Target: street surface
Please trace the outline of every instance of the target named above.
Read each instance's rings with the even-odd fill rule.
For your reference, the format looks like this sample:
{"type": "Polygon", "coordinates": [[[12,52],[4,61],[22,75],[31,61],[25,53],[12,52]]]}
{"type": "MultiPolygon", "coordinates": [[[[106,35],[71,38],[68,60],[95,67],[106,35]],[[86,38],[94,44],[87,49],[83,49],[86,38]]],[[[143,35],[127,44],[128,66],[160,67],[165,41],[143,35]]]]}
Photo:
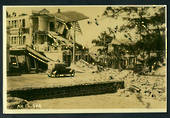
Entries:
{"type": "Polygon", "coordinates": [[[162,109],[160,108],[165,108],[166,104],[166,102],[164,101],[152,100],[150,99],[144,100],[144,103],[142,103],[137,99],[135,95],[128,97],[122,97],[117,95],[117,93],[112,93],[114,94],[103,94],[99,95],[83,96],[77,97],[59,98],[54,99],[38,100],[32,101],[33,104],[39,105],[41,109],[103,109],[120,108],[141,108],[151,108],[149,109],[155,108],[153,109],[157,108],[162,109]]]}
{"type": "Polygon", "coordinates": [[[101,78],[100,74],[92,73],[77,73],[76,72],[75,77],[67,77],[51,78],[47,76],[48,75],[44,73],[41,73],[37,74],[23,74],[20,76],[8,76],[7,79],[7,89],[10,90],[22,89],[33,88],[41,88],[54,87],[71,86],[75,85],[86,84],[91,83],[89,84],[100,82],[104,82],[115,81],[117,80],[101,79],[101,78]]]}
{"type": "MultiPolygon", "coordinates": [[[[143,98],[145,97],[138,98],[138,94],[124,95],[120,95],[120,91],[116,93],[105,94],[95,95],[85,96],[73,97],[59,98],[51,99],[37,100],[31,101],[29,102],[33,104],[39,106],[39,108],[44,109],[78,109],[103,108],[155,108],[166,108],[166,101],[160,100],[153,98],[143,98]]],[[[46,74],[42,73],[38,73],[40,74],[23,74],[20,76],[8,76],[7,79],[7,89],[10,90],[22,89],[33,88],[42,88],[60,86],[69,86],[84,83],[82,84],[88,83],[92,83],[108,81],[115,81],[104,78],[106,79],[101,79],[102,74],[98,73],[76,73],[75,77],[67,77],[53,78],[49,78],[46,74]]],[[[154,80],[158,78],[158,77],[152,76],[148,76],[150,80],[154,80]]],[[[127,83],[129,82],[128,77],[125,83],[125,87],[131,84],[127,83]]],[[[164,77],[160,77],[159,76],[160,80],[164,79],[164,77]]],[[[145,78],[144,76],[140,76],[140,78],[145,78]]],[[[105,73],[104,76],[106,76],[105,73]]]]}

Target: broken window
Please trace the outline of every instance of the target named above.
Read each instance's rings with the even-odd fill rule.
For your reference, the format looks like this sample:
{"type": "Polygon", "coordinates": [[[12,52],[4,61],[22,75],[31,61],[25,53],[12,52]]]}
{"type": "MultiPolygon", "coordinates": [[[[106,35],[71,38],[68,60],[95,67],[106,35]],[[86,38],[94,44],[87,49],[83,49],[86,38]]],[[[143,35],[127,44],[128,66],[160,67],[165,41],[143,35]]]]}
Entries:
{"type": "Polygon", "coordinates": [[[23,31],[23,33],[29,33],[29,28],[24,28],[23,31]]]}
{"type": "Polygon", "coordinates": [[[67,38],[68,31],[65,27],[63,33],[64,38],[67,38]]]}
{"type": "Polygon", "coordinates": [[[38,43],[40,44],[44,44],[44,43],[46,40],[46,35],[39,35],[38,38],[38,43]]]}
{"type": "Polygon", "coordinates": [[[54,22],[50,22],[50,31],[54,31],[54,22]]]}
{"type": "Polygon", "coordinates": [[[63,33],[65,26],[64,24],[58,22],[57,24],[56,22],[56,30],[58,33],[63,34],[63,33]]]}

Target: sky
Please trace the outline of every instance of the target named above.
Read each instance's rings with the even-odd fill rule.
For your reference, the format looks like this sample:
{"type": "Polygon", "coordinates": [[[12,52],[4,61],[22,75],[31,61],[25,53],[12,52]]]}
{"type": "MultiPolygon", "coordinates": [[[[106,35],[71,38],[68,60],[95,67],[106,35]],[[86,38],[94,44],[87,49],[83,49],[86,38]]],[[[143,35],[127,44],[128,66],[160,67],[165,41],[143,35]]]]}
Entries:
{"type": "Polygon", "coordinates": [[[61,13],[63,11],[76,11],[82,13],[87,16],[91,18],[96,17],[98,15],[102,14],[106,7],[107,6],[94,7],[80,6],[82,7],[78,6],[34,6],[36,7],[30,6],[26,6],[22,7],[18,6],[9,6],[8,8],[7,6],[7,11],[10,12],[15,12],[19,14],[24,13],[29,14],[33,11],[31,10],[40,10],[44,8],[45,8],[51,12],[52,13],[58,12],[57,11],[59,7],[61,9],[61,13]]]}

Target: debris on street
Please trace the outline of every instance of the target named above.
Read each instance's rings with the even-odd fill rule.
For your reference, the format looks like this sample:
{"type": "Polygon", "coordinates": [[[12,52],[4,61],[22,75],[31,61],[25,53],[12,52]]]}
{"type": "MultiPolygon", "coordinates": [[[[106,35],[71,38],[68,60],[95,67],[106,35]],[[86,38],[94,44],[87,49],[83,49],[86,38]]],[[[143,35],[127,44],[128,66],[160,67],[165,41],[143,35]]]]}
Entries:
{"type": "Polygon", "coordinates": [[[82,59],[81,59],[77,62],[75,63],[77,64],[73,64],[72,63],[71,68],[76,70],[78,72],[93,72],[97,71],[97,66],[90,64],[82,59]]]}
{"type": "Polygon", "coordinates": [[[7,97],[7,108],[12,109],[38,109],[42,106],[36,104],[32,104],[32,103],[26,100],[16,97],[7,97]]]}
{"type": "MultiPolygon", "coordinates": [[[[135,74],[130,73],[124,80],[125,82],[125,89],[121,90],[118,91],[117,95],[122,96],[128,97],[134,94],[139,93],[143,100],[144,99],[155,99],[161,101],[166,101],[166,87],[165,85],[166,81],[165,77],[159,76],[152,76],[148,75],[139,76],[135,74]]],[[[155,71],[155,72],[159,71],[160,72],[164,72],[162,71],[166,69],[162,67],[155,71]]],[[[160,76],[163,73],[159,73],[160,76]]],[[[155,73],[156,75],[158,74],[156,73],[155,73]]]]}

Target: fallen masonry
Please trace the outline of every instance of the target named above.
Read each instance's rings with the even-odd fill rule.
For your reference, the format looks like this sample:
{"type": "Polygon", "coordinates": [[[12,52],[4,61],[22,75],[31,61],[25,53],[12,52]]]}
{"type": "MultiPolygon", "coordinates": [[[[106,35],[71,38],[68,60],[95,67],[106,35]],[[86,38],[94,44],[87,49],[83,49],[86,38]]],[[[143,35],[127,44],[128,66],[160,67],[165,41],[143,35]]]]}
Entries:
{"type": "Polygon", "coordinates": [[[118,91],[118,95],[128,97],[133,94],[139,93],[138,94],[144,99],[154,99],[162,101],[166,101],[166,77],[164,76],[141,76],[130,74],[124,79],[125,85],[125,89],[118,91]]]}

